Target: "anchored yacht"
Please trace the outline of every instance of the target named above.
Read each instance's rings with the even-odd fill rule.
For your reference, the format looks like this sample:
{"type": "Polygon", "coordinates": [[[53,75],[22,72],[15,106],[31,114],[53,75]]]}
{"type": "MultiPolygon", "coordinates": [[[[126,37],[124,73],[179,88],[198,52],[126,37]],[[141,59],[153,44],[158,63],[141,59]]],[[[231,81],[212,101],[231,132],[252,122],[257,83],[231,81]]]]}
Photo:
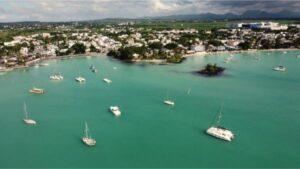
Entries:
{"type": "Polygon", "coordinates": [[[283,66],[276,66],[278,67],[274,67],[273,70],[276,71],[282,71],[282,72],[286,71],[286,68],[283,66]]]}
{"type": "Polygon", "coordinates": [[[44,90],[39,88],[34,87],[28,91],[31,93],[38,94],[44,94],[44,90]]]}
{"type": "Polygon", "coordinates": [[[164,102],[167,106],[168,105],[174,106],[175,104],[173,101],[169,100],[164,100],[164,102]]]}
{"type": "Polygon", "coordinates": [[[24,110],[25,118],[23,120],[25,124],[32,125],[36,125],[36,121],[32,119],[29,118],[26,106],[26,104],[24,101],[24,110]]]}
{"type": "Polygon", "coordinates": [[[96,144],[96,140],[94,139],[90,136],[89,135],[89,131],[87,123],[85,121],[85,123],[84,137],[82,137],[82,139],[83,143],[87,145],[88,146],[95,146],[96,144]]]}
{"type": "Polygon", "coordinates": [[[103,81],[107,83],[112,83],[112,80],[108,79],[109,78],[104,78],[103,81]]]}
{"type": "Polygon", "coordinates": [[[232,141],[234,138],[234,134],[229,130],[225,128],[220,126],[220,122],[222,117],[222,106],[219,112],[217,123],[217,125],[211,127],[206,130],[206,133],[214,137],[225,140],[226,141],[232,141]]]}
{"type": "Polygon", "coordinates": [[[80,83],[83,83],[87,80],[85,78],[78,76],[80,77],[76,77],[75,80],[80,83]]]}
{"type": "Polygon", "coordinates": [[[115,116],[121,116],[121,112],[118,106],[112,106],[111,105],[110,110],[115,116]]]}

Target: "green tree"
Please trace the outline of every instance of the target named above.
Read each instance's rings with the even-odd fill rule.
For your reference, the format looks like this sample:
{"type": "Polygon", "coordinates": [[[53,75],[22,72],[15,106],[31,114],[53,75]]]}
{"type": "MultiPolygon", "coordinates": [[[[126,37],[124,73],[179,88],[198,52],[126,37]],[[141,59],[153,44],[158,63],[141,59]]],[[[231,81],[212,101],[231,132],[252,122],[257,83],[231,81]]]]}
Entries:
{"type": "Polygon", "coordinates": [[[82,43],[77,43],[72,46],[72,50],[74,51],[74,54],[84,54],[86,49],[86,46],[82,43]]]}

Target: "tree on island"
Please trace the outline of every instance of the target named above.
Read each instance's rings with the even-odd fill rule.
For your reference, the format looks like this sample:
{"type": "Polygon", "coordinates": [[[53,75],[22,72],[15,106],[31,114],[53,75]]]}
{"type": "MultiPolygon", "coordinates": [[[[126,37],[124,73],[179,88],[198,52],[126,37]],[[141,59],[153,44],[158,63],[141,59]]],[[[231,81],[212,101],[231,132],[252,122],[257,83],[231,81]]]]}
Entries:
{"type": "Polygon", "coordinates": [[[205,68],[197,72],[203,75],[212,76],[216,76],[221,74],[226,69],[222,67],[218,67],[217,64],[208,64],[204,67],[205,68]]]}

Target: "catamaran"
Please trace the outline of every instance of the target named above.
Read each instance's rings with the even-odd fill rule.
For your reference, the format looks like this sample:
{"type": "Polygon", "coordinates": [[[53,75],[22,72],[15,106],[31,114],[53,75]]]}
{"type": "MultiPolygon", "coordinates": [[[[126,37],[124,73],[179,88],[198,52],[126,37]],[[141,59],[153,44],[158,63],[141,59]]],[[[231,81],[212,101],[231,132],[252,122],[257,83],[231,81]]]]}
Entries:
{"type": "Polygon", "coordinates": [[[84,137],[82,137],[82,139],[83,143],[87,145],[88,146],[95,146],[96,144],[96,140],[90,137],[92,136],[89,136],[89,131],[87,123],[85,121],[85,123],[84,137]]]}
{"type": "Polygon", "coordinates": [[[38,94],[44,94],[44,90],[39,88],[34,87],[28,91],[31,93],[38,94]]]}
{"type": "Polygon", "coordinates": [[[118,106],[112,106],[111,105],[110,110],[115,116],[121,116],[121,112],[118,106]]]}
{"type": "Polygon", "coordinates": [[[103,81],[107,83],[112,83],[112,80],[108,79],[109,78],[104,78],[103,81]]]}
{"type": "Polygon", "coordinates": [[[36,121],[32,119],[29,118],[28,115],[26,104],[24,101],[24,110],[25,118],[23,120],[26,124],[31,125],[36,125],[36,121]]]}
{"type": "Polygon", "coordinates": [[[219,112],[217,123],[217,125],[211,127],[206,130],[206,133],[214,137],[225,140],[226,141],[232,141],[234,138],[234,134],[229,130],[225,128],[220,126],[220,122],[222,117],[222,106],[219,112]]]}
{"type": "Polygon", "coordinates": [[[55,75],[51,75],[50,78],[52,80],[58,81],[63,80],[63,76],[59,74],[53,74],[55,75]]]}

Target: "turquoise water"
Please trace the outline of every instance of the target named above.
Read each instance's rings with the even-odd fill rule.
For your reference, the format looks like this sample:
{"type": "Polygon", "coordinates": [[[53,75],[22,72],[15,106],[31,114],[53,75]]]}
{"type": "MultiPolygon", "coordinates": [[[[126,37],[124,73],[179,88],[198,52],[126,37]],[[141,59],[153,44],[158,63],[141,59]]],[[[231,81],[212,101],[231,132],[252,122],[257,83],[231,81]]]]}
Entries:
{"type": "Polygon", "coordinates": [[[226,64],[222,62],[229,54],[220,54],[207,57],[191,57],[182,64],[161,66],[144,64],[126,64],[102,56],[64,60],[51,60],[48,67],[32,68],[17,70],[0,76],[0,131],[1,135],[0,144],[0,167],[26,167],[34,168],[67,167],[120,167],[137,168],[166,167],[170,168],[197,167],[222,167],[226,168],[257,167],[263,168],[270,167],[300,167],[299,155],[300,137],[299,129],[300,109],[300,59],[296,58],[300,51],[290,51],[285,55],[281,52],[263,52],[235,54],[236,61],[226,64]],[[208,136],[203,132],[213,123],[220,104],[224,102],[224,113],[222,124],[233,131],[237,138],[232,142],[227,142],[208,136]],[[208,78],[199,76],[191,73],[208,63],[218,63],[227,68],[224,76],[216,78],[208,78]],[[96,147],[86,147],[81,141],[85,120],[88,124],[92,135],[97,141],[96,147]],[[23,122],[23,101],[26,101],[30,116],[38,122],[37,126],[26,126],[23,122]],[[108,110],[108,106],[119,105],[123,113],[120,118],[116,118],[108,110]],[[66,78],[60,82],[50,82],[49,75],[58,71],[66,78]],[[46,93],[42,95],[32,95],[27,91],[34,86],[45,89],[46,93]],[[175,107],[165,106],[161,101],[168,96],[175,101],[175,107]],[[288,68],[288,72],[276,72],[271,69],[281,63],[288,68]],[[73,79],[80,74],[88,80],[85,84],[78,84],[73,79]],[[90,72],[89,67],[93,64],[99,69],[99,73],[95,74],[90,72]],[[101,80],[106,76],[114,82],[108,85],[101,80]],[[261,61],[255,60],[253,56],[261,56],[261,61]],[[190,96],[186,93],[191,88],[190,96]],[[114,71],[113,67],[119,68],[114,71]]]}

